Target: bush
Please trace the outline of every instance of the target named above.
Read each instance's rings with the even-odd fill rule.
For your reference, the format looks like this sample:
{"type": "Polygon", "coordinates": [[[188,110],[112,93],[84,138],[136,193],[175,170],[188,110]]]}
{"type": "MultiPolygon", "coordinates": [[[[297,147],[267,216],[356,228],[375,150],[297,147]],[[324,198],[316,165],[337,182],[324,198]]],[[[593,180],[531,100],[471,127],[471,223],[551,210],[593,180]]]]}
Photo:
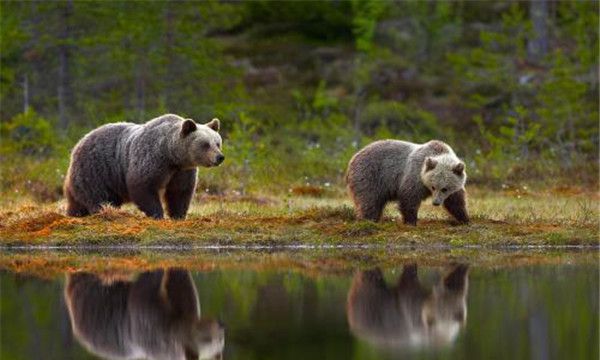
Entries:
{"type": "Polygon", "coordinates": [[[40,116],[33,110],[28,111],[17,115],[7,122],[0,123],[0,137],[2,140],[0,144],[0,153],[4,156],[19,154],[24,155],[48,157],[55,150],[58,140],[51,124],[45,119],[40,116]]]}
{"type": "Polygon", "coordinates": [[[437,137],[439,129],[438,121],[434,114],[396,101],[381,101],[369,103],[365,108],[361,124],[362,130],[367,136],[373,136],[379,129],[384,128],[397,137],[404,138],[414,141],[425,141],[437,137]]]}

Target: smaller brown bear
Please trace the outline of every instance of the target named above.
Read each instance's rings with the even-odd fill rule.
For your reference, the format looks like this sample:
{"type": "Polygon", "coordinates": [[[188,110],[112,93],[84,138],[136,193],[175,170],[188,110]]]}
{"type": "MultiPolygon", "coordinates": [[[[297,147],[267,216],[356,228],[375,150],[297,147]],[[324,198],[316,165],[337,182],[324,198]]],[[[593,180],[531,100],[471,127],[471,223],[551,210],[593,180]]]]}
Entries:
{"type": "Polygon", "coordinates": [[[357,215],[360,219],[379,221],[385,206],[389,201],[397,201],[405,224],[416,225],[418,210],[422,201],[433,195],[433,205],[438,206],[443,204],[447,211],[460,223],[469,223],[465,200],[466,193],[464,188],[466,181],[465,165],[448,145],[440,141],[433,140],[423,144],[417,144],[396,140],[375,141],[358,152],[349,161],[346,179],[349,192],[354,202],[357,215]]]}
{"type": "Polygon", "coordinates": [[[167,114],[154,119],[144,124],[122,123],[107,124],[92,131],[83,137],[73,149],[70,164],[64,186],[64,192],[68,202],[67,211],[68,216],[84,216],[98,212],[103,204],[107,204],[118,207],[125,202],[131,201],[147,215],[156,218],[164,218],[161,194],[171,218],[178,219],[185,218],[196,187],[197,166],[211,167],[221,164],[224,159],[221,149],[222,140],[219,134],[220,123],[218,119],[214,119],[206,124],[198,124],[191,119],[185,119],[173,114],[167,114]]]}

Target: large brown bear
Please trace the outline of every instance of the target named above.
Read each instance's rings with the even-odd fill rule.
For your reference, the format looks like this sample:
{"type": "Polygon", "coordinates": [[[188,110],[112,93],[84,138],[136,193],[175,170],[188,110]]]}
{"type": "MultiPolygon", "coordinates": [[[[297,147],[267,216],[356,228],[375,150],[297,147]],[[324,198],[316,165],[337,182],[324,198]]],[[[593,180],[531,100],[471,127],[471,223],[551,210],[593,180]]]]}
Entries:
{"type": "Polygon", "coordinates": [[[172,114],[167,114],[154,119],[144,124],[122,123],[107,124],[92,131],[83,137],[73,149],[70,164],[64,186],[64,192],[68,202],[67,214],[71,216],[84,216],[98,212],[103,204],[118,206],[128,201],[135,203],[146,215],[156,218],[163,218],[162,195],[170,217],[176,219],[185,218],[196,186],[197,166],[218,166],[224,159],[221,149],[222,140],[219,134],[220,121],[216,119],[202,125],[172,114]]]}
{"type": "Polygon", "coordinates": [[[417,144],[396,140],[375,141],[358,152],[349,161],[346,179],[349,192],[354,202],[358,218],[379,221],[386,204],[390,201],[397,201],[405,224],[416,225],[418,210],[422,201],[432,195],[434,206],[442,205],[460,223],[469,223],[465,199],[465,187],[466,180],[465,165],[448,145],[440,141],[433,140],[423,144],[417,144]]]}
{"type": "Polygon", "coordinates": [[[108,358],[146,359],[179,359],[184,360],[212,358],[222,353],[224,345],[224,327],[217,321],[200,317],[200,309],[196,289],[188,271],[176,269],[145,272],[139,275],[135,281],[126,280],[121,276],[99,276],[88,273],[76,273],[68,276],[65,291],[65,298],[73,331],[76,337],[88,350],[97,355],[108,358]]]}
{"type": "Polygon", "coordinates": [[[466,299],[468,288],[468,267],[464,265],[457,265],[431,290],[425,288],[421,285],[417,276],[417,264],[412,264],[405,267],[396,284],[388,287],[380,269],[356,272],[347,299],[347,315],[351,331],[356,336],[374,345],[392,349],[401,348],[442,346],[452,343],[457,335],[459,330],[466,323],[466,299]]]}

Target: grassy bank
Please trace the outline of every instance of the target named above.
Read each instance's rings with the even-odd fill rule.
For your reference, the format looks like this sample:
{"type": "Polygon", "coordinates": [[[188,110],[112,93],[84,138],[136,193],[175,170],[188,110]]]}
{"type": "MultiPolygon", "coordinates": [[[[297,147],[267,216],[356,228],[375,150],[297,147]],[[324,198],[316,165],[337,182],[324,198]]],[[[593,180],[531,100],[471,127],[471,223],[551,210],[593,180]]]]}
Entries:
{"type": "Polygon", "coordinates": [[[194,202],[187,219],[183,221],[149,219],[131,205],[119,209],[107,208],[101,213],[86,218],[72,218],[65,216],[63,201],[42,205],[25,200],[3,202],[0,214],[0,244],[7,246],[49,245],[62,246],[84,245],[97,246],[129,245],[134,246],[165,245],[184,246],[321,245],[348,245],[371,244],[381,245],[456,246],[477,245],[486,246],[529,245],[597,245],[599,220],[598,193],[591,193],[579,188],[558,188],[535,192],[528,189],[509,189],[494,191],[471,188],[469,201],[472,223],[467,226],[455,226],[443,210],[432,206],[427,201],[421,208],[418,227],[413,227],[402,224],[395,206],[389,204],[383,221],[379,223],[355,220],[351,203],[346,197],[320,198],[298,196],[278,197],[260,197],[202,196],[194,202]]]}

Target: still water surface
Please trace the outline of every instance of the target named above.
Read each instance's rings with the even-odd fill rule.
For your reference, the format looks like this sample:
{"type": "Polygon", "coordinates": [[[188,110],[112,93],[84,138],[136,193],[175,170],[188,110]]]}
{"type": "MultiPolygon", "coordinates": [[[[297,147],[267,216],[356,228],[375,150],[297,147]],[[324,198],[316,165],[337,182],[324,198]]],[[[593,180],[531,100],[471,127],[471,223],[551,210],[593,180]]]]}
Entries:
{"type": "Polygon", "coordinates": [[[454,264],[436,268],[413,265],[395,268],[351,270],[328,274],[304,274],[297,271],[257,271],[223,270],[208,272],[192,272],[175,268],[134,274],[120,273],[103,274],[75,273],[52,281],[19,276],[9,272],[0,272],[1,308],[1,359],[69,359],[128,358],[177,359],[196,358],[252,359],[392,359],[397,358],[452,359],[599,359],[599,288],[598,267],[593,265],[525,266],[493,269],[454,264]]]}

